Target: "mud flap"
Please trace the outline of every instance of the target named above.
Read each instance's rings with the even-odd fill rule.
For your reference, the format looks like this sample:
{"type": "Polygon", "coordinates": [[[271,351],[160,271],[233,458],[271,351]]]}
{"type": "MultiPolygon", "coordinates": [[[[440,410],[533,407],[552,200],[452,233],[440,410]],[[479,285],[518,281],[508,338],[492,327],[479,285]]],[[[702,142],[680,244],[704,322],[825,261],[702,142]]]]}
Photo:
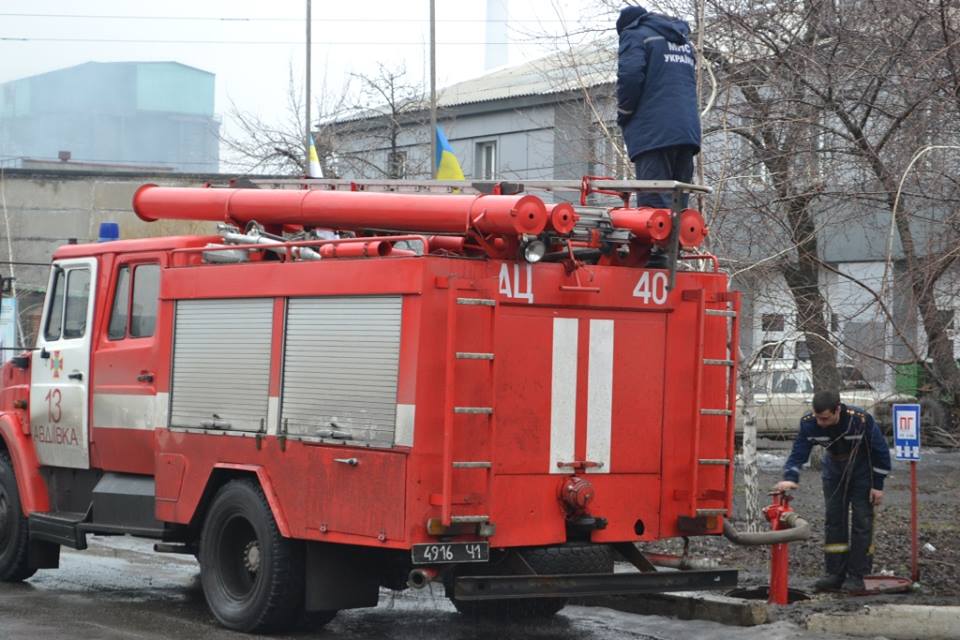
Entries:
{"type": "Polygon", "coordinates": [[[49,542],[38,540],[31,540],[29,544],[29,554],[28,559],[29,567],[33,569],[50,569],[59,568],[60,545],[49,542]]]}
{"type": "Polygon", "coordinates": [[[379,575],[373,568],[369,552],[361,548],[315,542],[308,542],[307,546],[306,563],[306,579],[305,610],[310,611],[331,611],[354,608],[374,607],[378,604],[379,590],[379,575]]]}

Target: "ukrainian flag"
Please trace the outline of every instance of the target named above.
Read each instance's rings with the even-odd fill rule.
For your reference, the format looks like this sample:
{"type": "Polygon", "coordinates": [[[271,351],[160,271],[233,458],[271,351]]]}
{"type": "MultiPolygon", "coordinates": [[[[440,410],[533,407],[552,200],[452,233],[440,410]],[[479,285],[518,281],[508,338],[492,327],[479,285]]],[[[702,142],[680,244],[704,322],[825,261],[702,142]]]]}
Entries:
{"type": "Polygon", "coordinates": [[[437,168],[436,179],[441,180],[457,180],[461,181],[465,179],[462,169],[457,159],[449,142],[441,129],[438,125],[436,131],[436,140],[437,168]]]}
{"type": "Polygon", "coordinates": [[[311,134],[309,138],[308,167],[307,174],[307,178],[323,178],[323,172],[319,160],[315,144],[314,136],[311,134]]]}

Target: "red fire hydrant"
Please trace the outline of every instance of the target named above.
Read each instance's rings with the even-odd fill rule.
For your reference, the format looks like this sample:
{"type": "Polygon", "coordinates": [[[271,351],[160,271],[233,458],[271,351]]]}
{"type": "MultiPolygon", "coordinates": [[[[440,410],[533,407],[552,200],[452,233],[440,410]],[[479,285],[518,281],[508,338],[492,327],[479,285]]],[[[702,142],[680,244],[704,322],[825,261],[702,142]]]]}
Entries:
{"type": "MultiPolygon", "coordinates": [[[[770,579],[768,598],[768,603],[775,604],[788,604],[788,544],[771,544],[770,579]]],[[[773,500],[772,504],[764,508],[763,512],[770,523],[773,532],[783,528],[782,518],[784,514],[792,512],[789,503],[792,498],[784,492],[780,491],[771,493],[773,500]]]]}

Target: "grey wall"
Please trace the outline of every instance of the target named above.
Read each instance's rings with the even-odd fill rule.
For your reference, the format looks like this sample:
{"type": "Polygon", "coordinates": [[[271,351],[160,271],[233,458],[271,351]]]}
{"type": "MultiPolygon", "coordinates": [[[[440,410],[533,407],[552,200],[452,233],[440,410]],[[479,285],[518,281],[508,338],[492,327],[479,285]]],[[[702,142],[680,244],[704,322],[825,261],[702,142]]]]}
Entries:
{"type": "MultiPolygon", "coordinates": [[[[71,172],[4,170],[0,172],[0,183],[6,206],[2,211],[3,219],[0,224],[0,260],[43,264],[43,266],[13,265],[18,286],[26,290],[46,288],[49,269],[48,264],[55,249],[73,239],[80,243],[96,241],[100,222],[112,221],[120,223],[121,238],[149,237],[190,233],[208,234],[216,231],[214,223],[163,221],[148,223],[141,220],[131,211],[132,195],[138,187],[147,182],[168,186],[200,186],[207,180],[226,181],[227,176],[203,174],[168,174],[78,175],[71,172]],[[13,243],[7,242],[7,228],[13,243]],[[12,253],[7,249],[12,244],[12,253]]],[[[2,265],[3,274],[10,275],[7,266],[2,265]]]]}

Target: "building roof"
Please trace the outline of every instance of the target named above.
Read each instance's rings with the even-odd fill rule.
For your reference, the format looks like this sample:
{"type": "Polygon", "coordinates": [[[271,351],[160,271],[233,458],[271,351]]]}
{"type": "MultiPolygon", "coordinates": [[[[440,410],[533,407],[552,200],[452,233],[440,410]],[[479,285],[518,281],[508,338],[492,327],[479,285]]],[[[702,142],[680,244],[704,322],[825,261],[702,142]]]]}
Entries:
{"type": "Polygon", "coordinates": [[[174,61],[131,61],[105,62],[89,61],[83,63],[28,76],[13,79],[0,83],[0,86],[34,78],[58,74],[71,74],[78,70],[89,67],[110,68],[121,68],[127,66],[143,66],[147,65],[156,66],[175,66],[206,74],[213,76],[213,73],[202,69],[174,61]]]}
{"type": "MultiPolygon", "coordinates": [[[[442,109],[523,97],[545,96],[608,84],[615,82],[617,50],[615,46],[603,42],[589,46],[552,54],[523,64],[500,68],[480,76],[439,89],[437,93],[437,105],[442,109]]],[[[330,122],[344,123],[376,119],[391,112],[387,104],[361,109],[349,115],[331,118],[330,122]]]]}
{"type": "Polygon", "coordinates": [[[502,68],[476,78],[460,82],[441,89],[438,93],[438,107],[448,107],[515,97],[554,94],[611,83],[615,80],[617,52],[615,48],[601,44],[565,52],[561,52],[515,66],[502,68]]]}

